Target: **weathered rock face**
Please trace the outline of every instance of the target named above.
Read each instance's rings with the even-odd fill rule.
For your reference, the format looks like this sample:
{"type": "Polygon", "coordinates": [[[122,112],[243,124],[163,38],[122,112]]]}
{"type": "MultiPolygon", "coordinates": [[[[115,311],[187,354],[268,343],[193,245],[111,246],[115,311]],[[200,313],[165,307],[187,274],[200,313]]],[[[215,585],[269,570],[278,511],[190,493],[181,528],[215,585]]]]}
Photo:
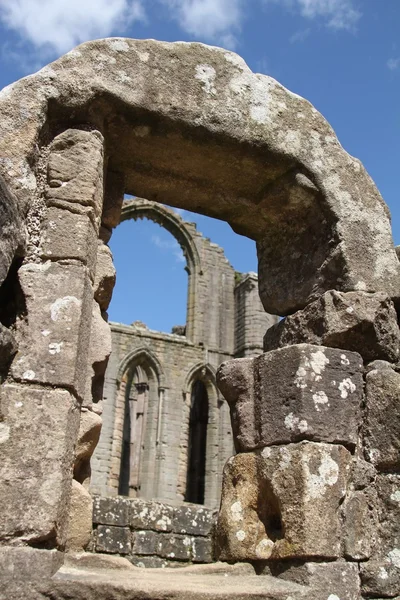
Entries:
{"type": "Polygon", "coordinates": [[[0,502],[3,507],[10,507],[3,514],[0,527],[0,537],[4,540],[11,539],[22,532],[22,537],[25,542],[45,541],[62,544],[64,540],[74,454],[74,447],[79,421],[79,407],[70,393],[65,390],[12,385],[4,385],[1,389],[1,418],[2,478],[0,484],[0,502]],[[29,449],[26,445],[27,438],[30,442],[29,449]]]}
{"type": "Polygon", "coordinates": [[[22,247],[24,242],[23,229],[17,203],[17,199],[10,191],[6,184],[0,172],[0,229],[1,233],[0,242],[0,286],[6,278],[9,269],[19,247],[22,247]]]}
{"type": "Polygon", "coordinates": [[[370,366],[374,367],[366,374],[366,392],[365,396],[366,410],[363,428],[366,456],[372,464],[383,470],[397,470],[400,465],[400,421],[398,417],[400,406],[400,374],[394,371],[390,364],[378,361],[370,366]]]}
{"type": "Polygon", "coordinates": [[[368,294],[363,292],[351,292],[343,293],[331,289],[314,302],[310,303],[305,309],[287,317],[267,331],[264,338],[264,350],[267,351],[293,344],[304,343],[316,344],[358,352],[367,361],[379,359],[393,361],[397,361],[399,357],[400,339],[400,333],[395,308],[389,297],[383,293],[368,294]]]}
{"type": "Polygon", "coordinates": [[[288,443],[304,439],[340,443],[354,446],[357,440],[361,401],[363,392],[362,360],[359,354],[330,348],[301,344],[270,352],[253,359],[239,359],[222,364],[217,374],[218,385],[231,407],[232,426],[238,451],[247,451],[273,444],[288,443]]]}
{"type": "Polygon", "coordinates": [[[81,413],[78,437],[75,453],[74,472],[74,479],[81,484],[85,482],[90,476],[90,459],[93,453],[99,439],[102,422],[102,418],[92,411],[84,410],[81,413]]]}
{"type": "MultiPolygon", "coordinates": [[[[34,167],[26,158],[33,155],[39,132],[48,120],[57,124],[60,102],[63,121],[79,107],[79,120],[99,127],[108,122],[103,132],[107,142],[109,167],[126,191],[204,213],[228,221],[236,231],[256,239],[258,247],[261,298],[268,312],[285,315],[303,307],[329,289],[345,291],[386,291],[390,297],[397,297],[400,286],[400,266],[393,247],[387,210],[379,194],[360,163],[345,153],[327,122],[309,103],[288,91],[271,78],[252,73],[240,57],[232,53],[199,44],[172,44],[116,38],[86,43],[36,74],[5,89],[1,94],[0,155],[5,158],[1,173],[24,211],[35,188],[34,167]],[[23,99],[26,110],[23,116],[12,109],[23,99]],[[100,55],[108,68],[100,71],[97,67],[100,55]],[[165,139],[157,133],[166,131],[169,152],[165,154],[165,139]],[[160,172],[169,172],[169,177],[159,177],[160,172]],[[145,163],[146,170],[137,166],[145,163]]],[[[51,206],[65,207],[76,197],[75,209],[95,217],[98,213],[93,201],[97,193],[91,184],[75,176],[81,162],[89,165],[93,148],[90,130],[77,133],[63,132],[52,145],[47,198],[51,206]],[[64,178],[66,164],[72,177],[64,178]],[[79,200],[72,188],[81,190],[79,200]]],[[[107,203],[106,228],[114,223],[112,207],[107,203]]],[[[97,168],[94,160],[88,170],[97,168]]]]}
{"type": "Polygon", "coordinates": [[[228,461],[224,472],[223,493],[217,525],[217,553],[221,560],[274,560],[293,557],[338,557],[340,553],[340,536],[341,532],[339,506],[345,493],[350,467],[351,454],[343,446],[303,442],[286,446],[265,448],[261,451],[239,454],[228,461]]]}

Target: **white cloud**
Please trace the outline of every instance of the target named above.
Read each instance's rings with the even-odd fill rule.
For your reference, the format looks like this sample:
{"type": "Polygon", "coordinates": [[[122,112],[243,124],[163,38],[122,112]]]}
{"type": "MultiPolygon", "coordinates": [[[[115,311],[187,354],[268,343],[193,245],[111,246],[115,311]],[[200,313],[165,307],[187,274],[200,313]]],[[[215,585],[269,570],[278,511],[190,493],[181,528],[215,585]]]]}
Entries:
{"type": "Polygon", "coordinates": [[[387,61],[387,67],[392,71],[397,69],[400,68],[400,57],[396,58],[392,58],[387,61]]]}
{"type": "Polygon", "coordinates": [[[142,0],[0,0],[0,21],[8,28],[16,32],[25,40],[30,42],[37,48],[46,49],[51,53],[61,54],[69,50],[79,43],[92,39],[108,36],[117,30],[125,30],[133,21],[144,20],[145,16],[142,0]]]}
{"type": "Polygon", "coordinates": [[[176,261],[181,263],[186,261],[181,248],[176,240],[163,240],[160,236],[156,235],[152,235],[151,240],[155,246],[162,250],[165,250],[169,252],[172,252],[175,257],[176,261]]]}
{"type": "Polygon", "coordinates": [[[300,30],[294,33],[289,39],[290,43],[293,43],[304,42],[306,38],[310,35],[312,29],[308,28],[306,29],[300,30]]]}
{"type": "Polygon", "coordinates": [[[353,30],[361,16],[361,12],[357,9],[353,0],[264,0],[265,3],[273,2],[286,5],[288,7],[297,8],[302,16],[309,19],[323,18],[326,22],[326,25],[330,28],[338,30],[353,30]]]}
{"type": "Polygon", "coordinates": [[[161,0],[172,12],[171,17],[175,19],[184,31],[200,39],[221,43],[226,47],[233,48],[236,44],[235,32],[239,32],[244,15],[242,8],[243,0],[161,0]]]}

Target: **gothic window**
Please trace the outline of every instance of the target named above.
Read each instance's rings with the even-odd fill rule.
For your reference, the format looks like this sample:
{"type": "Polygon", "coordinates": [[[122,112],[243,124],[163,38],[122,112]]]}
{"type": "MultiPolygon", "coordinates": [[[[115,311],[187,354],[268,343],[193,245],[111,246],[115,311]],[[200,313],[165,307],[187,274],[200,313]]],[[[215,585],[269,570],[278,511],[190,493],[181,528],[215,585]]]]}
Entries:
{"type": "Polygon", "coordinates": [[[187,479],[186,488],[185,501],[204,505],[205,489],[206,459],[207,430],[209,414],[209,405],[208,396],[205,384],[200,380],[196,380],[192,386],[189,425],[188,458],[187,479]]]}
{"type": "Polygon", "coordinates": [[[140,495],[141,483],[141,464],[145,443],[145,438],[149,390],[149,384],[147,376],[144,370],[138,365],[134,370],[126,388],[125,403],[121,465],[119,494],[136,497],[140,495]]]}

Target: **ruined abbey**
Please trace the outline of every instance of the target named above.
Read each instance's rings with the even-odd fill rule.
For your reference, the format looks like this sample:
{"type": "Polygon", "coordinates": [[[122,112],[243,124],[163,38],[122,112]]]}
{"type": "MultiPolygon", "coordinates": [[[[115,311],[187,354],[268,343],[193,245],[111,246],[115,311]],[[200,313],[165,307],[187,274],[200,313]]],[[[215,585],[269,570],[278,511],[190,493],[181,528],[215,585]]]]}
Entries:
{"type": "Polygon", "coordinates": [[[235,53],[204,45],[112,38],[85,43],[35,74],[0,91],[0,411],[0,598],[44,600],[204,600],[353,600],[400,598],[400,422],[397,410],[400,399],[400,263],[393,243],[388,209],[362,164],[344,151],[329,124],[311,104],[266,76],[253,73],[235,53]],[[170,333],[155,332],[138,322],[128,325],[106,322],[115,276],[108,241],[121,219],[153,218],[174,235],[184,251],[188,273],[187,323],[170,333]],[[226,220],[235,231],[256,241],[259,273],[236,276],[221,250],[163,204],[226,220]],[[124,203],[125,193],[137,199],[124,203]]]}

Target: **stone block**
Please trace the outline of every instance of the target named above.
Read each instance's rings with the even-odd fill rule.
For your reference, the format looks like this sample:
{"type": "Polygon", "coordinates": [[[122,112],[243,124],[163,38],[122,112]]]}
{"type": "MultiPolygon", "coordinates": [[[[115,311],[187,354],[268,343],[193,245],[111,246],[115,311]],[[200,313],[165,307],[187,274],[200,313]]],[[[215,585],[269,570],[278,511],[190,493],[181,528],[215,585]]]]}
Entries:
{"type": "Polygon", "coordinates": [[[166,568],[171,566],[170,561],[157,556],[130,556],[129,560],[134,566],[142,568],[166,568]]]}
{"type": "Polygon", "coordinates": [[[192,561],[195,563],[211,563],[213,560],[213,548],[212,539],[203,537],[192,537],[192,561]]]}
{"type": "Polygon", "coordinates": [[[85,550],[91,541],[92,525],[93,499],[87,490],[77,481],[73,479],[72,486],[66,540],[66,546],[67,550],[76,552],[85,550]]]}
{"type": "MultiPolygon", "coordinates": [[[[0,549],[0,575],[2,584],[6,579],[16,579],[19,581],[29,580],[30,581],[52,576],[62,565],[64,561],[65,554],[56,550],[46,550],[27,547],[3,546],[0,549]]],[[[11,600],[13,596],[7,596],[11,600]]]]}
{"type": "Polygon", "coordinates": [[[75,213],[55,207],[48,207],[46,214],[46,219],[43,226],[42,239],[41,246],[42,250],[41,254],[43,258],[53,260],[51,261],[59,260],[72,259],[77,260],[88,266],[91,273],[94,272],[97,249],[97,234],[91,221],[88,216],[75,213]]]}
{"type": "Polygon", "coordinates": [[[230,405],[232,425],[237,451],[247,451],[274,444],[288,443],[306,439],[316,441],[339,443],[352,446],[357,443],[360,418],[360,406],[363,395],[363,363],[359,354],[341,350],[305,344],[300,344],[272,351],[254,358],[232,360],[222,364],[217,373],[217,384],[230,405]]]}
{"type": "Polygon", "coordinates": [[[103,203],[103,137],[99,131],[85,131],[77,129],[68,129],[56,137],[51,144],[47,170],[47,186],[45,192],[46,201],[49,206],[56,206],[89,215],[98,227],[103,203]]]}
{"type": "Polygon", "coordinates": [[[173,560],[178,560],[187,561],[191,560],[192,552],[192,538],[187,535],[166,534],[159,534],[159,549],[158,554],[162,557],[173,560]]]}
{"type": "Polygon", "coordinates": [[[365,560],[370,558],[373,550],[376,545],[377,527],[377,523],[376,500],[373,488],[365,490],[360,490],[350,493],[343,506],[344,522],[343,527],[344,549],[344,553],[346,557],[352,560],[365,560]]]}
{"type": "Polygon", "coordinates": [[[17,537],[26,542],[49,540],[62,544],[64,540],[71,485],[74,449],[79,423],[79,409],[73,396],[68,391],[46,388],[36,389],[31,386],[25,386],[4,384],[0,389],[0,435],[2,452],[0,486],[0,505],[7,508],[3,513],[0,523],[0,537],[5,540],[17,537]]]}
{"type": "Polygon", "coordinates": [[[21,286],[26,302],[27,320],[19,325],[17,336],[19,351],[12,364],[12,375],[15,379],[32,383],[43,383],[73,389],[78,396],[83,397],[86,379],[92,305],[92,291],[87,270],[83,265],[71,264],[47,263],[41,264],[27,264],[21,267],[18,272],[21,286]]]}
{"type": "Polygon", "coordinates": [[[264,352],[289,345],[308,343],[342,349],[359,353],[365,361],[380,359],[392,361],[398,361],[400,350],[400,332],[397,321],[396,311],[390,298],[383,292],[372,293],[360,292],[341,292],[334,290],[330,290],[301,310],[287,317],[266,331],[264,339],[264,352]]]}
{"type": "Polygon", "coordinates": [[[215,512],[209,509],[202,507],[186,505],[175,507],[173,521],[173,531],[177,533],[184,534],[206,536],[210,535],[211,532],[216,520],[215,512]]]}
{"type": "Polygon", "coordinates": [[[99,304],[102,311],[106,311],[111,300],[112,294],[116,279],[116,273],[110,248],[105,244],[99,240],[97,251],[96,267],[94,285],[94,295],[95,299],[99,304]]]}
{"type": "Polygon", "coordinates": [[[174,507],[160,503],[153,502],[140,499],[133,499],[129,501],[130,509],[130,524],[133,529],[146,529],[167,532],[172,531],[174,516],[174,507]]]}
{"type": "Polygon", "coordinates": [[[262,573],[305,586],[307,590],[306,596],[307,600],[353,600],[360,600],[361,596],[359,575],[358,570],[358,564],[345,562],[345,561],[324,562],[298,562],[300,561],[269,562],[262,571],[262,573]]]}
{"type": "Polygon", "coordinates": [[[103,525],[98,525],[96,532],[96,551],[113,554],[129,554],[131,551],[131,537],[129,527],[119,527],[103,525]]]}
{"type": "Polygon", "coordinates": [[[93,503],[93,522],[96,524],[121,526],[119,527],[129,526],[129,502],[127,499],[119,497],[105,497],[95,496],[93,503]]]}
{"type": "Polygon", "coordinates": [[[24,230],[21,222],[21,218],[16,197],[11,192],[8,188],[1,174],[0,175],[0,229],[1,233],[0,242],[0,286],[6,278],[11,265],[18,249],[24,247],[24,230]]]}
{"type": "Polygon", "coordinates": [[[339,506],[345,494],[351,459],[351,455],[343,446],[304,442],[282,446],[265,448],[261,451],[239,454],[229,460],[224,468],[221,507],[216,528],[216,552],[218,560],[239,561],[316,557],[327,558],[336,558],[340,556],[341,526],[339,506]]]}
{"type": "Polygon", "coordinates": [[[389,363],[377,362],[374,368],[367,373],[366,378],[365,401],[366,410],[363,425],[363,433],[366,456],[378,469],[395,469],[400,467],[400,374],[394,371],[389,363]]]}
{"type": "Polygon", "coordinates": [[[74,477],[80,484],[90,477],[90,459],[96,447],[101,432],[102,420],[98,415],[91,411],[85,410],[81,410],[79,430],[75,453],[74,472],[74,477]]]}
{"type": "Polygon", "coordinates": [[[378,498],[378,513],[379,521],[378,538],[375,553],[378,549],[380,555],[387,557],[389,556],[391,562],[400,569],[400,558],[397,562],[395,558],[400,556],[400,474],[379,474],[376,479],[376,487],[378,498]]]}
{"type": "Polygon", "coordinates": [[[391,598],[400,594],[400,551],[378,560],[369,560],[368,562],[360,564],[361,589],[363,596],[378,598],[378,597],[391,598]]]}
{"type": "Polygon", "coordinates": [[[160,554],[160,535],[153,531],[143,530],[134,532],[133,537],[133,553],[140,555],[155,555],[160,554]]]}

